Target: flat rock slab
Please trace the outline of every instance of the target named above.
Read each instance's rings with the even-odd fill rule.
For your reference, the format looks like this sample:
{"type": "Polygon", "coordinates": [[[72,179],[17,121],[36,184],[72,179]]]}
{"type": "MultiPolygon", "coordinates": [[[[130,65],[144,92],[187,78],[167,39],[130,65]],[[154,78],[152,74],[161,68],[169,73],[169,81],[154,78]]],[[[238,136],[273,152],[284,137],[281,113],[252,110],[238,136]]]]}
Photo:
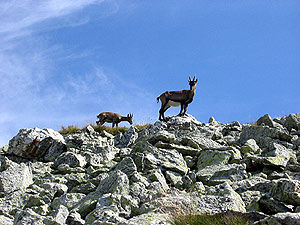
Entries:
{"type": "Polygon", "coordinates": [[[17,190],[21,190],[26,188],[31,184],[33,183],[33,177],[31,169],[24,163],[18,164],[11,161],[7,159],[4,159],[7,168],[4,171],[0,172],[0,191],[1,191],[5,193],[10,193],[17,190]]]}

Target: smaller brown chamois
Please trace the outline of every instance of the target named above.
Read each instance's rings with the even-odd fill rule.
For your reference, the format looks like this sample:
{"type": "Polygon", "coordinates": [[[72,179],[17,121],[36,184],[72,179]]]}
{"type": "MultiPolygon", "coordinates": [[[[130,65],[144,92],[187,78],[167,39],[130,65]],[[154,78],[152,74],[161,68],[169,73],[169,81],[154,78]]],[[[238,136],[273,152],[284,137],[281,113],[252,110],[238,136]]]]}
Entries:
{"type": "Polygon", "coordinates": [[[167,91],[162,94],[158,97],[157,98],[157,102],[161,101],[161,107],[159,111],[159,120],[165,120],[164,112],[169,108],[172,107],[170,106],[176,107],[180,105],[181,107],[180,114],[179,112],[178,116],[182,116],[185,115],[188,106],[193,100],[195,94],[196,86],[198,79],[195,79],[195,75],[192,81],[190,77],[188,81],[190,86],[190,90],[171,91],[167,91]]]}
{"type": "Polygon", "coordinates": [[[99,118],[99,121],[96,122],[98,126],[98,124],[102,125],[106,122],[108,123],[112,123],[112,126],[113,128],[115,124],[117,128],[118,126],[118,124],[122,121],[128,121],[131,125],[133,124],[132,120],[133,118],[133,114],[129,114],[125,117],[120,115],[121,114],[110,112],[103,112],[98,115],[97,114],[97,118],[99,118]]]}

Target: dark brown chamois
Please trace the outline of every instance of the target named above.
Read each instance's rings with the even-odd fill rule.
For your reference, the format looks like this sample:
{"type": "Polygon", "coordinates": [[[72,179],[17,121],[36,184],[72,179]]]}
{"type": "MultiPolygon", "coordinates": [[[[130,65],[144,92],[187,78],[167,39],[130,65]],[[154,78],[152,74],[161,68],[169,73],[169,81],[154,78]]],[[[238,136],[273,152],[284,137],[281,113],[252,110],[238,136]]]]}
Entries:
{"type": "Polygon", "coordinates": [[[120,115],[121,114],[110,112],[103,112],[96,116],[100,120],[95,123],[102,125],[106,122],[108,123],[112,123],[112,126],[113,128],[115,124],[117,128],[118,126],[118,124],[122,121],[128,121],[131,125],[133,124],[132,120],[133,118],[133,114],[129,114],[125,117],[120,115]]]}
{"type": "Polygon", "coordinates": [[[196,86],[198,79],[195,80],[195,76],[192,81],[190,77],[188,81],[190,86],[190,90],[171,91],[167,91],[162,94],[157,98],[157,103],[160,99],[162,105],[159,111],[159,120],[165,120],[164,112],[169,108],[172,107],[170,106],[176,107],[180,105],[181,107],[180,113],[177,115],[181,116],[185,115],[188,105],[189,104],[193,101],[193,98],[195,94],[196,86]]]}

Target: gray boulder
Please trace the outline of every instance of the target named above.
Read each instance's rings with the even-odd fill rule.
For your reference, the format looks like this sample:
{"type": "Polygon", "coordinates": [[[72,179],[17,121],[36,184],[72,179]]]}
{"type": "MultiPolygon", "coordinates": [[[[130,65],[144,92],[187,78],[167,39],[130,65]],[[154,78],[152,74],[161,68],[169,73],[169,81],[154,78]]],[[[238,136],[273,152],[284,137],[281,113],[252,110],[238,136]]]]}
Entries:
{"type": "Polygon", "coordinates": [[[120,136],[116,136],[115,141],[116,139],[116,146],[119,147],[128,147],[134,144],[138,137],[138,135],[137,128],[136,128],[132,126],[127,130],[126,130],[124,134],[119,133],[120,136]]]}
{"type": "Polygon", "coordinates": [[[149,159],[153,162],[152,163],[160,166],[168,170],[174,171],[184,175],[188,172],[188,168],[186,163],[182,155],[175,150],[171,150],[153,148],[152,152],[145,155],[145,159],[149,159]]]}
{"type": "Polygon", "coordinates": [[[6,216],[2,215],[0,215],[0,224],[5,225],[13,225],[13,219],[10,218],[6,216]]]}
{"type": "Polygon", "coordinates": [[[159,131],[153,134],[148,140],[150,143],[154,145],[155,144],[160,141],[164,143],[174,143],[175,139],[175,135],[165,130],[160,130],[162,131],[159,131]]]}
{"type": "Polygon", "coordinates": [[[292,180],[283,178],[273,182],[275,183],[274,187],[270,190],[270,194],[273,198],[283,202],[289,204],[296,206],[300,206],[300,181],[298,180],[292,180]]]}
{"type": "Polygon", "coordinates": [[[126,174],[119,170],[118,170],[111,172],[108,177],[101,181],[96,191],[97,192],[101,194],[111,193],[120,194],[128,194],[129,190],[129,180],[126,174]]]}
{"type": "Polygon", "coordinates": [[[162,213],[149,212],[138,216],[136,216],[128,220],[128,225],[138,225],[136,224],[143,225],[169,225],[170,223],[168,222],[169,218],[167,214],[163,213],[162,213]]]}
{"type": "Polygon", "coordinates": [[[64,152],[66,153],[62,153],[54,162],[53,167],[55,168],[62,164],[64,164],[69,165],[69,166],[74,168],[75,167],[84,167],[86,164],[87,163],[84,157],[78,154],[71,152],[64,152]]]}
{"type": "Polygon", "coordinates": [[[50,161],[54,160],[58,156],[62,153],[66,151],[66,147],[64,139],[62,135],[55,131],[51,129],[43,129],[35,128],[33,129],[21,129],[18,134],[9,141],[9,147],[6,153],[26,158],[41,158],[45,157],[45,160],[50,161]]]}
{"type": "Polygon", "coordinates": [[[78,202],[79,202],[87,195],[80,193],[68,193],[56,198],[52,201],[51,207],[57,210],[62,205],[66,207],[70,210],[76,206],[78,202]]]}
{"type": "Polygon", "coordinates": [[[245,154],[248,153],[252,154],[256,154],[261,153],[261,151],[260,147],[259,147],[254,139],[250,139],[245,142],[245,143],[241,148],[241,152],[245,154]]]}
{"type": "Polygon", "coordinates": [[[284,213],[279,213],[262,220],[254,224],[264,224],[281,225],[300,225],[300,213],[293,213],[288,212],[284,213]]]}
{"type": "Polygon", "coordinates": [[[196,149],[188,146],[184,146],[171,143],[165,143],[160,141],[155,144],[155,147],[159,148],[170,149],[174,149],[176,150],[183,155],[195,156],[199,155],[200,151],[200,149],[196,149]]]}
{"type": "Polygon", "coordinates": [[[170,188],[169,187],[163,174],[161,171],[162,170],[157,169],[152,171],[151,171],[149,176],[150,180],[154,181],[158,181],[161,185],[164,190],[166,191],[170,188]]]}
{"type": "Polygon", "coordinates": [[[216,165],[208,166],[204,168],[199,170],[196,174],[197,175],[197,179],[201,181],[206,184],[210,184],[213,185],[225,182],[225,181],[230,182],[237,182],[243,180],[247,178],[246,165],[244,164],[230,164],[226,165],[220,164],[221,165],[216,165]]]}
{"type": "Polygon", "coordinates": [[[270,127],[275,127],[274,121],[272,119],[269,114],[265,114],[265,115],[257,120],[256,124],[260,126],[261,125],[266,125],[270,127]]]}
{"type": "Polygon", "coordinates": [[[300,113],[295,113],[297,114],[291,114],[283,120],[283,126],[285,126],[290,132],[292,129],[299,130],[300,130],[300,113]]]}
{"type": "Polygon", "coordinates": [[[250,164],[248,164],[248,167],[267,166],[271,166],[281,168],[285,168],[287,165],[290,159],[294,159],[294,161],[296,157],[293,151],[279,144],[273,143],[273,147],[270,151],[266,151],[263,155],[248,155],[245,157],[250,164]]]}
{"type": "Polygon", "coordinates": [[[25,225],[29,224],[34,225],[60,225],[60,223],[58,223],[55,221],[53,221],[51,217],[48,217],[42,216],[36,213],[31,209],[24,209],[26,210],[21,210],[17,212],[15,216],[14,223],[16,225],[25,225]]]}
{"type": "Polygon", "coordinates": [[[0,191],[5,193],[6,194],[13,192],[17,190],[23,190],[33,183],[33,177],[31,168],[24,163],[18,164],[5,158],[2,162],[3,163],[2,168],[6,168],[4,170],[0,172],[0,191]]]}
{"type": "Polygon", "coordinates": [[[125,157],[121,162],[117,164],[116,169],[117,170],[119,170],[126,174],[129,178],[136,172],[137,172],[137,168],[135,164],[133,159],[130,157],[125,157]]]}
{"type": "Polygon", "coordinates": [[[80,214],[76,212],[73,212],[69,214],[67,218],[66,223],[72,225],[84,225],[85,223],[85,221],[81,218],[80,214]]]}
{"type": "Polygon", "coordinates": [[[51,216],[55,222],[57,222],[59,224],[65,224],[68,216],[69,215],[69,211],[68,208],[63,205],[60,205],[51,215],[51,216]]]}
{"type": "Polygon", "coordinates": [[[247,125],[243,127],[240,137],[239,141],[242,145],[246,143],[246,141],[250,139],[254,139],[258,145],[262,148],[268,147],[274,140],[287,141],[291,141],[292,137],[288,132],[286,129],[278,128],[274,128],[266,126],[247,125]]]}
{"type": "Polygon", "coordinates": [[[210,150],[202,150],[199,155],[197,165],[198,170],[200,170],[208,166],[218,165],[223,164],[221,165],[227,164],[231,157],[231,155],[230,153],[226,151],[210,150]]]}
{"type": "Polygon", "coordinates": [[[260,211],[261,211],[269,215],[273,215],[277,213],[288,212],[292,212],[292,208],[290,207],[288,207],[283,203],[270,197],[267,195],[265,195],[260,198],[258,202],[259,203],[260,211]]]}

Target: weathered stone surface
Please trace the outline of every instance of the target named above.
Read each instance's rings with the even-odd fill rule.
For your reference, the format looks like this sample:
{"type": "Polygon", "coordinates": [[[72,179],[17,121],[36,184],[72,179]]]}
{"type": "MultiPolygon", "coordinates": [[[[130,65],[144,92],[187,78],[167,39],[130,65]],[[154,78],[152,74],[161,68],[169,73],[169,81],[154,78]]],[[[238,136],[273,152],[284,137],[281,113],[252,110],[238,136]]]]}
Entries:
{"type": "Polygon", "coordinates": [[[222,149],[223,147],[222,145],[216,142],[211,139],[204,137],[199,136],[196,136],[192,137],[192,140],[202,149],[211,149],[209,150],[218,149],[222,149]]]}
{"type": "Polygon", "coordinates": [[[248,212],[256,212],[261,211],[259,203],[260,198],[261,200],[262,195],[260,191],[254,191],[248,190],[239,194],[241,197],[244,203],[245,203],[247,213],[248,212]]]}
{"type": "Polygon", "coordinates": [[[70,210],[87,195],[80,193],[68,193],[66,194],[65,194],[60,197],[54,199],[51,205],[53,207],[51,208],[57,209],[62,205],[66,207],[70,210]]]}
{"type": "Polygon", "coordinates": [[[206,194],[200,197],[198,204],[202,207],[198,207],[200,208],[205,212],[215,212],[213,213],[220,212],[233,211],[242,212],[246,212],[245,205],[242,199],[239,194],[234,191],[229,184],[225,182],[225,183],[219,185],[215,187],[210,187],[206,190],[206,194]]]}
{"type": "Polygon", "coordinates": [[[288,117],[284,118],[283,122],[283,126],[284,126],[289,130],[291,131],[292,129],[299,130],[300,130],[300,113],[295,113],[297,114],[290,114],[288,117]]]}
{"type": "Polygon", "coordinates": [[[222,165],[223,164],[219,165],[208,166],[203,169],[198,170],[197,174],[196,174],[198,179],[206,184],[216,184],[221,183],[225,181],[237,182],[247,178],[246,167],[244,164],[234,164],[222,165]]]}
{"type": "Polygon", "coordinates": [[[155,169],[157,170],[154,170],[150,172],[150,176],[149,176],[152,181],[158,181],[161,185],[162,187],[165,191],[169,189],[169,187],[163,174],[162,173],[159,169],[155,169]]]}
{"type": "Polygon", "coordinates": [[[109,193],[124,194],[128,194],[129,190],[129,180],[126,174],[119,170],[118,170],[111,172],[108,177],[101,181],[96,191],[102,194],[109,193]]]}
{"type": "Polygon", "coordinates": [[[274,121],[272,119],[269,114],[265,114],[265,115],[257,120],[256,124],[259,125],[266,125],[270,127],[275,127],[274,121]]]}
{"type": "Polygon", "coordinates": [[[73,168],[76,167],[84,167],[86,165],[86,161],[84,157],[78,154],[76,154],[72,152],[66,152],[62,154],[54,161],[53,167],[57,167],[62,164],[66,164],[73,168]]]}
{"type": "Polygon", "coordinates": [[[292,180],[283,178],[273,182],[275,183],[274,187],[270,190],[270,195],[275,199],[276,199],[285,203],[297,206],[300,206],[300,181],[298,180],[292,180]]]}
{"type": "Polygon", "coordinates": [[[181,116],[167,117],[167,126],[171,129],[173,128],[178,129],[192,131],[197,130],[197,127],[202,125],[202,123],[198,121],[192,116],[188,114],[184,115],[186,116],[179,117],[181,116]]]}
{"type": "Polygon", "coordinates": [[[195,156],[199,155],[200,151],[200,149],[196,149],[188,146],[176,145],[177,144],[164,143],[160,141],[155,144],[155,147],[159,148],[168,149],[174,149],[176,150],[183,155],[195,156]]]}
{"type": "Polygon", "coordinates": [[[282,145],[274,143],[273,144],[273,149],[267,152],[266,151],[264,155],[251,155],[247,156],[248,161],[252,162],[251,163],[250,167],[260,166],[258,165],[267,166],[271,166],[283,168],[287,166],[287,164],[291,158],[295,158],[296,157],[294,153],[293,152],[282,145]]]}
{"type": "Polygon", "coordinates": [[[160,141],[164,143],[174,143],[175,139],[175,135],[164,130],[160,130],[162,131],[158,131],[157,133],[153,134],[153,136],[148,139],[149,142],[154,145],[155,144],[160,141]]]}
{"type": "Polygon", "coordinates": [[[81,218],[80,214],[76,212],[72,212],[72,214],[71,212],[67,218],[66,223],[72,225],[84,225],[85,223],[85,221],[81,218]]]}
{"type": "Polygon", "coordinates": [[[261,153],[261,151],[259,147],[254,139],[250,139],[245,142],[245,143],[241,148],[241,152],[245,154],[245,153],[256,154],[261,153]]]}
{"type": "Polygon", "coordinates": [[[284,213],[279,213],[262,220],[258,223],[256,224],[264,224],[281,225],[300,225],[300,213],[293,213],[288,212],[284,213]]]}
{"type": "Polygon", "coordinates": [[[89,124],[86,128],[86,132],[91,135],[95,134],[95,132],[94,128],[90,125],[89,124]]]}
{"type": "Polygon", "coordinates": [[[121,147],[128,147],[134,144],[138,137],[138,133],[136,128],[132,126],[123,134],[119,136],[121,137],[116,137],[116,146],[121,147]]]}
{"type": "Polygon", "coordinates": [[[276,200],[272,198],[267,195],[265,195],[260,198],[258,202],[260,207],[261,211],[269,215],[272,215],[278,213],[287,212],[291,212],[292,210],[292,209],[288,207],[284,204],[279,201],[276,200]]]}
{"type": "Polygon", "coordinates": [[[6,168],[1,172],[0,173],[0,191],[6,193],[10,193],[17,190],[21,190],[26,188],[31,184],[33,183],[33,177],[32,172],[29,166],[28,166],[24,163],[18,164],[9,160],[6,158],[1,162],[3,163],[2,168],[6,168]]]}
{"type": "Polygon", "coordinates": [[[289,141],[293,138],[292,137],[288,132],[287,130],[280,128],[273,128],[265,126],[252,126],[248,125],[243,127],[240,137],[240,143],[243,144],[248,140],[250,139],[254,139],[260,147],[260,148],[264,148],[269,146],[270,142],[271,142],[275,139],[277,139],[283,141],[289,141]]]}
{"type": "Polygon", "coordinates": [[[59,224],[65,224],[66,221],[69,214],[69,212],[68,208],[63,205],[59,205],[57,209],[51,214],[51,216],[55,222],[57,222],[59,224]]]}
{"type": "Polygon", "coordinates": [[[21,210],[17,212],[15,216],[14,223],[16,225],[24,225],[28,224],[37,225],[58,225],[60,224],[54,221],[53,221],[51,217],[48,217],[42,216],[36,213],[32,210],[31,209],[27,209],[25,210],[21,210]]]}
{"type": "Polygon", "coordinates": [[[7,151],[8,154],[12,154],[26,158],[41,158],[46,155],[46,160],[54,159],[53,157],[56,157],[66,150],[65,142],[63,136],[57,132],[51,129],[43,129],[35,128],[33,129],[21,129],[18,134],[9,141],[9,147],[7,151]],[[51,151],[52,156],[47,155],[48,151],[51,151]]]}
{"type": "Polygon", "coordinates": [[[168,117],[166,122],[158,121],[142,129],[132,127],[123,133],[113,135],[104,132],[98,133],[90,127],[72,134],[66,134],[58,141],[49,136],[49,131],[37,129],[28,129],[21,132],[18,143],[14,140],[15,146],[29,146],[31,153],[38,153],[25,158],[12,153],[0,152],[0,219],[9,220],[8,224],[72,224],[76,225],[91,224],[117,224],[121,225],[150,224],[168,224],[168,212],[216,213],[230,211],[236,211],[243,214],[247,211],[257,223],[268,214],[273,216],[267,218],[275,224],[286,223],[295,219],[300,206],[299,182],[300,142],[297,118],[293,116],[271,119],[268,115],[258,120],[257,125],[251,124],[242,125],[238,122],[223,124],[211,119],[208,124],[200,123],[191,115],[180,117],[168,117]],[[30,182],[24,182],[23,176],[26,170],[32,171],[30,182]],[[3,180],[3,173],[5,178],[19,174],[16,178],[3,180]],[[292,214],[278,214],[278,212],[295,212],[292,214]],[[7,180],[10,185],[2,185],[7,180]],[[13,185],[17,180],[21,185],[13,185]],[[43,135],[40,142],[37,138],[43,135]]]}
{"type": "Polygon", "coordinates": [[[128,225],[137,225],[135,224],[144,225],[168,225],[170,224],[168,221],[169,218],[167,214],[150,212],[148,213],[146,213],[139,216],[134,217],[128,220],[128,225]]]}
{"type": "Polygon", "coordinates": [[[164,149],[157,149],[152,152],[152,155],[156,158],[157,162],[157,164],[169,170],[181,173],[182,174],[186,174],[188,170],[188,168],[184,159],[182,155],[175,150],[171,151],[168,151],[164,149]]]}
{"type": "Polygon", "coordinates": [[[137,172],[137,168],[135,164],[133,159],[130,157],[126,157],[116,166],[116,170],[119,170],[126,174],[129,178],[130,177],[136,172],[137,172]]]}
{"type": "Polygon", "coordinates": [[[181,187],[182,183],[183,185],[182,176],[180,174],[172,171],[166,171],[166,179],[174,186],[178,188],[179,187],[181,187]]]}
{"type": "Polygon", "coordinates": [[[0,215],[0,224],[5,225],[13,225],[13,219],[10,218],[3,215],[0,215]]]}
{"type": "Polygon", "coordinates": [[[216,165],[223,165],[227,164],[230,158],[231,158],[231,154],[227,152],[223,151],[213,150],[202,150],[200,153],[199,158],[198,156],[197,168],[200,170],[206,167],[216,165]]]}

